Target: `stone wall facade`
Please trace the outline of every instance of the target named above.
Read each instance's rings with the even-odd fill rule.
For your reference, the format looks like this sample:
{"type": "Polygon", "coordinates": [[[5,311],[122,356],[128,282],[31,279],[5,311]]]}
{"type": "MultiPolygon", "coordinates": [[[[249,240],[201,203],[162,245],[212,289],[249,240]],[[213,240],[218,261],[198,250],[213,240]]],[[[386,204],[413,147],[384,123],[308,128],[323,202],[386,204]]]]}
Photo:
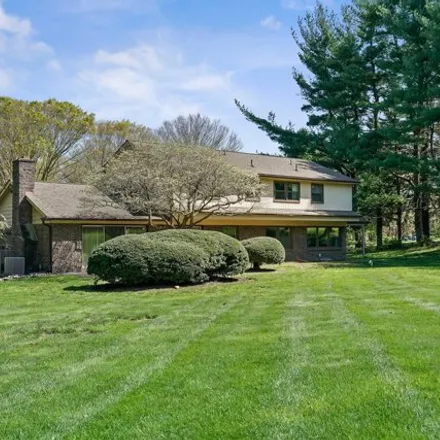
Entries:
{"type": "Polygon", "coordinates": [[[52,267],[51,248],[51,227],[42,224],[40,225],[35,225],[35,229],[37,234],[38,239],[37,248],[37,259],[38,271],[43,272],[50,272],[52,267]]]}
{"type": "Polygon", "coordinates": [[[51,226],[52,244],[51,255],[52,253],[52,273],[80,273],[82,270],[82,226],[77,224],[55,224],[51,226]]]}
{"type": "MultiPolygon", "coordinates": [[[[40,270],[56,273],[79,273],[83,271],[82,262],[82,226],[73,224],[52,224],[50,228],[44,225],[36,225],[38,239],[38,261],[40,270]]],[[[335,248],[308,248],[307,243],[307,227],[290,227],[291,246],[286,249],[286,261],[311,261],[344,260],[346,256],[346,228],[341,228],[341,247],[335,248]]],[[[236,228],[239,240],[266,235],[266,226],[240,226],[236,228]]],[[[205,229],[222,231],[223,227],[213,226],[205,229]]]]}

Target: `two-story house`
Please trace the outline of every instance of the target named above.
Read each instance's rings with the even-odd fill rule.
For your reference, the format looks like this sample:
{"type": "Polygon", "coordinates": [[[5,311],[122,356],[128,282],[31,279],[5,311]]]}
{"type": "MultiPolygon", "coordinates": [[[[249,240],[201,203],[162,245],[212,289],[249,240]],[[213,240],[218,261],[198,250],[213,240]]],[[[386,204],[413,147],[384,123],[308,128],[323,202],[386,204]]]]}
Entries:
{"type": "Polygon", "coordinates": [[[209,218],[203,223],[203,228],[220,230],[241,239],[257,236],[271,236],[279,239],[285,247],[288,260],[318,261],[328,259],[340,260],[346,257],[346,228],[351,224],[361,224],[360,215],[353,211],[353,187],[358,181],[310,161],[274,156],[234,152],[224,152],[225,159],[232,164],[241,168],[259,174],[263,187],[262,196],[257,200],[250,200],[234,206],[223,216],[216,215],[209,218]]]}
{"type": "MultiPolygon", "coordinates": [[[[264,188],[259,200],[250,200],[234,205],[221,215],[213,215],[202,222],[201,228],[219,230],[240,239],[258,236],[270,236],[279,239],[285,247],[288,260],[312,261],[345,259],[346,250],[346,229],[349,224],[360,224],[360,216],[352,210],[352,200],[353,186],[356,181],[337,172],[308,161],[272,156],[231,152],[220,152],[230,163],[259,175],[264,188]]],[[[7,239],[8,255],[26,258],[26,267],[32,271],[42,270],[56,273],[79,272],[85,270],[90,252],[102,242],[122,234],[144,233],[146,229],[164,226],[160,219],[154,217],[152,226],[149,218],[133,215],[91,186],[35,182],[35,161],[22,158],[13,164],[13,181],[0,192],[0,212],[12,227],[7,239]]]]}

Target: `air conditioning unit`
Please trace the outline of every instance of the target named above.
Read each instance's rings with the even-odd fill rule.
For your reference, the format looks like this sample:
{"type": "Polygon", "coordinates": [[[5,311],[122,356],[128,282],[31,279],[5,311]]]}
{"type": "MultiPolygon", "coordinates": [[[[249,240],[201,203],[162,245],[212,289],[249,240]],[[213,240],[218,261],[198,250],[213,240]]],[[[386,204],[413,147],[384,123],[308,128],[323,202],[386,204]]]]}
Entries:
{"type": "Polygon", "coordinates": [[[5,257],[4,264],[4,274],[8,276],[11,275],[24,275],[25,273],[25,258],[21,257],[5,257]]]}

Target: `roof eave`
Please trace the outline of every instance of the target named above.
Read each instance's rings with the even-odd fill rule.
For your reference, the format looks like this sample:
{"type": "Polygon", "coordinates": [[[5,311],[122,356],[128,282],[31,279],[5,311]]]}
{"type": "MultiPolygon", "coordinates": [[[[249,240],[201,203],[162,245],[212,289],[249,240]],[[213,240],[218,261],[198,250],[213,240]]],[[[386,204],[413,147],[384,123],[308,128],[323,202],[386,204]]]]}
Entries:
{"type": "Polygon", "coordinates": [[[26,198],[26,199],[30,204],[30,205],[38,211],[45,220],[47,214],[44,211],[34,200],[33,201],[31,197],[27,192],[25,196],[26,198]]]}
{"type": "Polygon", "coordinates": [[[355,212],[349,211],[345,214],[327,214],[323,213],[317,214],[293,213],[289,214],[271,213],[251,212],[235,212],[216,213],[216,215],[223,216],[231,216],[229,217],[237,216],[241,216],[246,215],[251,217],[252,215],[266,216],[270,217],[271,216],[298,217],[317,218],[321,217],[324,218],[349,218],[354,220],[359,219],[363,219],[362,215],[355,212]]]}
{"type": "MultiPolygon", "coordinates": [[[[135,224],[146,225],[150,223],[150,219],[146,218],[69,218],[49,217],[45,217],[43,222],[50,224],[62,223],[75,224],[101,224],[109,223],[116,224],[135,224]]],[[[154,221],[157,219],[151,219],[154,221]]]]}
{"type": "Polygon", "coordinates": [[[287,179],[305,181],[311,181],[311,182],[315,181],[336,183],[351,184],[351,185],[360,183],[358,179],[352,179],[347,177],[347,180],[342,179],[324,178],[318,178],[320,177],[313,178],[296,176],[288,175],[277,175],[269,173],[258,173],[259,176],[264,177],[270,177],[276,179],[287,179]]]}

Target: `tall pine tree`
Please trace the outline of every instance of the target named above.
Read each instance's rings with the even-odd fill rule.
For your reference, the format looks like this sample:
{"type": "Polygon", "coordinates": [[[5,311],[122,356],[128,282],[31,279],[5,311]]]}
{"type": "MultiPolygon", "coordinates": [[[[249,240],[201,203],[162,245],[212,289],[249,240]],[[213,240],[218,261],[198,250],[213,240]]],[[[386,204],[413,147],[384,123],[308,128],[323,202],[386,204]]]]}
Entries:
{"type": "Polygon", "coordinates": [[[432,29],[440,16],[439,2],[423,0],[356,0],[353,6],[344,6],[338,16],[320,4],[299,21],[299,33],[293,35],[300,51],[299,56],[306,71],[294,70],[293,76],[306,103],[303,107],[308,116],[307,128],[296,130],[290,123],[286,128],[278,124],[272,112],[267,119],[256,116],[242,104],[237,102],[239,108],[247,119],[254,123],[280,145],[280,150],[287,155],[312,159],[348,174],[366,179],[362,186],[364,196],[369,185],[370,197],[359,197],[359,207],[376,221],[378,248],[382,245],[382,226],[385,218],[397,222],[398,237],[402,237],[403,194],[410,194],[413,204],[416,234],[419,242],[430,238],[430,209],[432,197],[438,187],[440,167],[438,163],[439,75],[440,32],[432,29]],[[376,183],[386,176],[387,192],[376,183]],[[390,206],[396,215],[390,216],[390,206]]]}

